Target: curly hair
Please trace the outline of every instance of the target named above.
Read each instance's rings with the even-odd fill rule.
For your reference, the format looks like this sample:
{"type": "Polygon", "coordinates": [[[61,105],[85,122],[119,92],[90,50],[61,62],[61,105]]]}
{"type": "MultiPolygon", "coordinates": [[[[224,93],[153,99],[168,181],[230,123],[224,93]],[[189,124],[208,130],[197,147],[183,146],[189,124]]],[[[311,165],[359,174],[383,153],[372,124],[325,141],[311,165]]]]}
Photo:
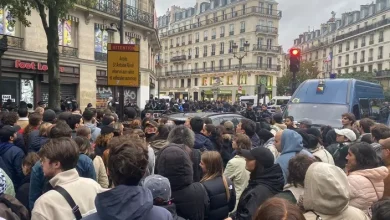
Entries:
{"type": "Polygon", "coordinates": [[[144,175],[146,171],[148,163],[148,151],[143,147],[143,143],[138,140],[133,140],[131,141],[127,141],[121,144],[110,149],[108,157],[108,161],[107,168],[114,185],[116,186],[120,185],[124,185],[137,186],[144,175]]]}
{"type": "Polygon", "coordinates": [[[7,112],[9,113],[5,113],[2,118],[2,123],[3,125],[7,125],[14,126],[17,121],[19,120],[19,116],[18,116],[17,112],[7,112]]]}

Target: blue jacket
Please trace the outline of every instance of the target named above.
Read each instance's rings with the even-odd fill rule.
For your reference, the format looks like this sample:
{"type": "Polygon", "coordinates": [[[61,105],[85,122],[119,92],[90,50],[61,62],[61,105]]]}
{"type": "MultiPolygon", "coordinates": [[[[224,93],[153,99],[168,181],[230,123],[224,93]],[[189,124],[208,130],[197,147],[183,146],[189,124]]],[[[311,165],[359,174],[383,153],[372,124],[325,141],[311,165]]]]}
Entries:
{"type": "Polygon", "coordinates": [[[120,185],[105,192],[98,194],[95,200],[95,204],[97,212],[82,219],[85,220],[129,220],[173,220],[171,213],[167,210],[161,207],[155,206],[153,204],[153,199],[152,194],[148,189],[141,186],[132,186],[120,185]]]}
{"type": "Polygon", "coordinates": [[[25,154],[24,154],[23,150],[16,146],[12,143],[7,142],[4,142],[0,143],[0,164],[1,168],[5,171],[12,181],[14,185],[15,189],[17,189],[21,184],[22,179],[23,181],[24,175],[22,169],[22,162],[24,158],[25,154]]]}
{"type": "Polygon", "coordinates": [[[46,137],[39,136],[39,130],[35,130],[31,132],[29,136],[29,142],[28,140],[29,145],[28,148],[28,152],[38,152],[42,146],[43,145],[48,141],[48,138],[46,137]]]}
{"type": "Polygon", "coordinates": [[[214,146],[210,139],[202,134],[198,133],[195,133],[195,138],[194,149],[201,149],[206,148],[208,150],[214,150],[214,146]]]}
{"type": "Polygon", "coordinates": [[[295,131],[288,129],[283,131],[281,139],[281,147],[282,151],[281,154],[275,162],[275,163],[279,164],[282,169],[285,182],[286,184],[287,182],[287,178],[289,173],[288,170],[288,164],[291,158],[292,158],[297,154],[302,153],[311,156],[313,155],[303,148],[302,136],[300,135],[295,131]]]}
{"type": "MultiPolygon", "coordinates": [[[[30,210],[32,210],[34,206],[35,201],[43,194],[45,186],[45,183],[49,181],[44,177],[43,169],[39,160],[33,167],[31,173],[30,181],[29,202],[29,206],[30,210]]],[[[90,178],[96,180],[96,175],[92,160],[87,156],[83,154],[81,154],[80,153],[78,162],[76,166],[76,169],[81,177],[90,178]]]]}

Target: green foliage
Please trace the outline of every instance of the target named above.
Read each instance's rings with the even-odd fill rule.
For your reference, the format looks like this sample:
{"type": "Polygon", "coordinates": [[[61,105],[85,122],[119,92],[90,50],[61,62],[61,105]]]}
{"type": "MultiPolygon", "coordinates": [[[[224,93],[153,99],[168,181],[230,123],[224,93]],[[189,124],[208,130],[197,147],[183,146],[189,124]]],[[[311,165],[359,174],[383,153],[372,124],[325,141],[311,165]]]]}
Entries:
{"type": "Polygon", "coordinates": [[[379,83],[379,81],[375,79],[373,73],[365,72],[355,72],[351,73],[346,73],[339,76],[337,77],[340,78],[354,78],[354,79],[366,81],[375,83],[379,83]]]}
{"type": "MultiPolygon", "coordinates": [[[[298,88],[299,84],[303,82],[308,79],[313,79],[317,78],[318,74],[320,73],[315,65],[315,62],[311,61],[306,61],[308,62],[301,62],[300,69],[296,76],[297,80],[297,86],[298,88]]],[[[291,91],[292,81],[293,75],[288,69],[288,72],[283,76],[277,79],[277,94],[279,95],[283,95],[286,93],[291,91]]]]}

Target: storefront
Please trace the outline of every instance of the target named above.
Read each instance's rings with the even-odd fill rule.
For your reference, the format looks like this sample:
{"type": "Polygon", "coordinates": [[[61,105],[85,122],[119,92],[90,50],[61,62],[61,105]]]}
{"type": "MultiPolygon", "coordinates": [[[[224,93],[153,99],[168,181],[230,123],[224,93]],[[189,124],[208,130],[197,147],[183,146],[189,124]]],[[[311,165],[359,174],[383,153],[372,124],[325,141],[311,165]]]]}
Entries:
{"type": "MultiPolygon", "coordinates": [[[[107,83],[106,70],[97,70],[97,79],[96,100],[96,108],[98,108],[103,109],[107,107],[107,103],[110,97],[114,98],[115,96],[115,92],[116,88],[113,86],[107,86],[107,83]]],[[[130,104],[131,103],[137,103],[137,98],[138,100],[137,94],[138,88],[132,87],[124,87],[124,104],[125,106],[130,104]]],[[[119,97],[119,94],[116,96],[119,97]]]]}
{"type": "Polygon", "coordinates": [[[224,101],[231,102],[232,100],[232,91],[230,90],[219,90],[217,98],[218,101],[224,101]]]}
{"type": "MultiPolygon", "coordinates": [[[[49,93],[48,68],[47,64],[34,61],[2,59],[2,80],[0,88],[0,92],[2,96],[3,102],[7,101],[9,99],[17,104],[21,101],[24,101],[29,104],[30,102],[34,107],[38,101],[48,101],[49,93]]],[[[66,97],[73,98],[77,98],[77,90],[80,78],[79,67],[67,66],[60,65],[61,88],[60,91],[61,95],[61,99],[65,99],[66,97]]]]}

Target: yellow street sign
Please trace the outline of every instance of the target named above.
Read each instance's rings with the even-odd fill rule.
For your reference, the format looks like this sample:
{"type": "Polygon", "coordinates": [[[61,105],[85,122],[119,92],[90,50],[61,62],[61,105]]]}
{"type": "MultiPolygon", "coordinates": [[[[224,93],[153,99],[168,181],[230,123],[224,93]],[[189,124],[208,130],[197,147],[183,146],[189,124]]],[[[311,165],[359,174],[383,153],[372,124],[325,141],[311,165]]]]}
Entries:
{"type": "Polygon", "coordinates": [[[107,70],[107,81],[109,86],[120,86],[139,87],[139,62],[140,64],[139,55],[139,45],[121,44],[114,44],[108,43],[107,70]]]}

